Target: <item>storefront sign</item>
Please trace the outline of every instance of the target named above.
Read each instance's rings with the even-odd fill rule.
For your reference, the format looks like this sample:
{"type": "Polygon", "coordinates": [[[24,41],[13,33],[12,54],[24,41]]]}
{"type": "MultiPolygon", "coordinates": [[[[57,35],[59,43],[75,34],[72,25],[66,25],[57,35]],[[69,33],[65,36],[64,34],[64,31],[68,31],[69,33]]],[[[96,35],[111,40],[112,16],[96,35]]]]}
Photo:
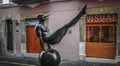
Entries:
{"type": "Polygon", "coordinates": [[[116,13],[112,13],[114,14],[90,14],[86,16],[86,23],[116,23],[117,22],[117,18],[118,18],[116,13]]]}

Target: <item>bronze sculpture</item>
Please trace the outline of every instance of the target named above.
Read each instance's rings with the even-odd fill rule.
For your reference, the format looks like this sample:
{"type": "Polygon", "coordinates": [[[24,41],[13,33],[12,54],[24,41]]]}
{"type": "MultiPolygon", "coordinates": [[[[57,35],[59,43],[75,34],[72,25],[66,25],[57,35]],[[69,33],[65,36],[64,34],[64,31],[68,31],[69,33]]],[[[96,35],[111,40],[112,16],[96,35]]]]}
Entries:
{"type": "Polygon", "coordinates": [[[74,18],[68,23],[66,24],[56,31],[54,33],[50,34],[50,32],[48,28],[44,26],[44,21],[47,19],[45,18],[49,15],[43,15],[41,14],[37,16],[37,20],[39,21],[39,24],[35,26],[35,30],[36,34],[38,37],[40,41],[41,46],[43,50],[40,54],[39,59],[41,66],[58,66],[60,62],[60,56],[58,52],[54,49],[51,49],[50,45],[53,45],[59,43],[66,33],[70,27],[71,27],[77,23],[78,21],[82,16],[82,15],[86,14],[86,7],[87,9],[86,3],[81,9],[78,15],[74,18]],[[47,44],[48,48],[49,49],[44,49],[43,44],[44,46],[44,42],[47,44]]]}

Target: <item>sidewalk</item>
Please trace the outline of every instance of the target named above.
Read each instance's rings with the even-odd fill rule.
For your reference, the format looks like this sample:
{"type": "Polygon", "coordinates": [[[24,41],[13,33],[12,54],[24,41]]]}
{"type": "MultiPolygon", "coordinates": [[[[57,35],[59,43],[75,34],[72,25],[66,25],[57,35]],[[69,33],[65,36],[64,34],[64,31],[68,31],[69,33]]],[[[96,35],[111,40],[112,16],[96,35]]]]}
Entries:
{"type": "MultiPolygon", "coordinates": [[[[59,66],[120,66],[120,63],[103,63],[93,62],[79,61],[81,60],[76,61],[64,60],[62,60],[59,66]]],[[[13,62],[20,63],[29,64],[33,65],[40,66],[38,60],[38,58],[24,57],[18,57],[4,56],[0,56],[0,61],[4,61],[13,62]]]]}
{"type": "Polygon", "coordinates": [[[27,57],[19,57],[7,56],[0,56],[0,61],[4,61],[11,62],[20,63],[33,65],[40,66],[37,58],[27,57]]]}

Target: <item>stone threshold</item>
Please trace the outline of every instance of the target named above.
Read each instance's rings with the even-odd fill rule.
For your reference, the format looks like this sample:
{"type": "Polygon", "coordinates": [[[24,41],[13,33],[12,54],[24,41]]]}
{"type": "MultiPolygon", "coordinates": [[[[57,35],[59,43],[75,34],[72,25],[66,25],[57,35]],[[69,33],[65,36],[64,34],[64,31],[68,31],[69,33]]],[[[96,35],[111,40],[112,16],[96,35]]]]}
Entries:
{"type": "Polygon", "coordinates": [[[94,62],[105,63],[118,63],[114,60],[116,59],[110,59],[100,58],[96,58],[86,57],[86,61],[90,62],[94,62]]]}

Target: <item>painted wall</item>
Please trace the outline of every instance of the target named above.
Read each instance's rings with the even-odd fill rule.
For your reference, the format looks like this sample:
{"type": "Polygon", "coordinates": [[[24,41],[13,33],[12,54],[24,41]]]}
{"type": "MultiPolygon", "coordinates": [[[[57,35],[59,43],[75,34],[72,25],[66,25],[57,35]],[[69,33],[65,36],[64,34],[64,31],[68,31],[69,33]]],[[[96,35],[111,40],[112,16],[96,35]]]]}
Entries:
{"type": "Polygon", "coordinates": [[[2,0],[0,0],[0,3],[2,3],[2,0]]]}
{"type": "Polygon", "coordinates": [[[107,7],[114,6],[119,6],[120,4],[120,0],[113,0],[115,1],[111,0],[100,0],[102,1],[98,0],[87,0],[87,2],[88,8],[92,8],[101,7],[105,7],[109,6],[107,7]]]}
{"type": "MultiPolygon", "coordinates": [[[[82,5],[78,0],[78,2],[76,1],[74,2],[66,2],[56,3],[50,4],[51,7],[50,12],[51,16],[49,18],[49,26],[51,31],[53,32],[62,26],[67,23],[73,18],[76,16],[80,9],[82,5]]],[[[58,45],[54,45],[53,48],[57,49],[60,53],[62,57],[62,59],[73,60],[78,60],[79,58],[79,21],[76,25],[70,28],[65,36],[62,40],[58,45]],[[70,33],[71,30],[71,35],[70,33]]]]}

